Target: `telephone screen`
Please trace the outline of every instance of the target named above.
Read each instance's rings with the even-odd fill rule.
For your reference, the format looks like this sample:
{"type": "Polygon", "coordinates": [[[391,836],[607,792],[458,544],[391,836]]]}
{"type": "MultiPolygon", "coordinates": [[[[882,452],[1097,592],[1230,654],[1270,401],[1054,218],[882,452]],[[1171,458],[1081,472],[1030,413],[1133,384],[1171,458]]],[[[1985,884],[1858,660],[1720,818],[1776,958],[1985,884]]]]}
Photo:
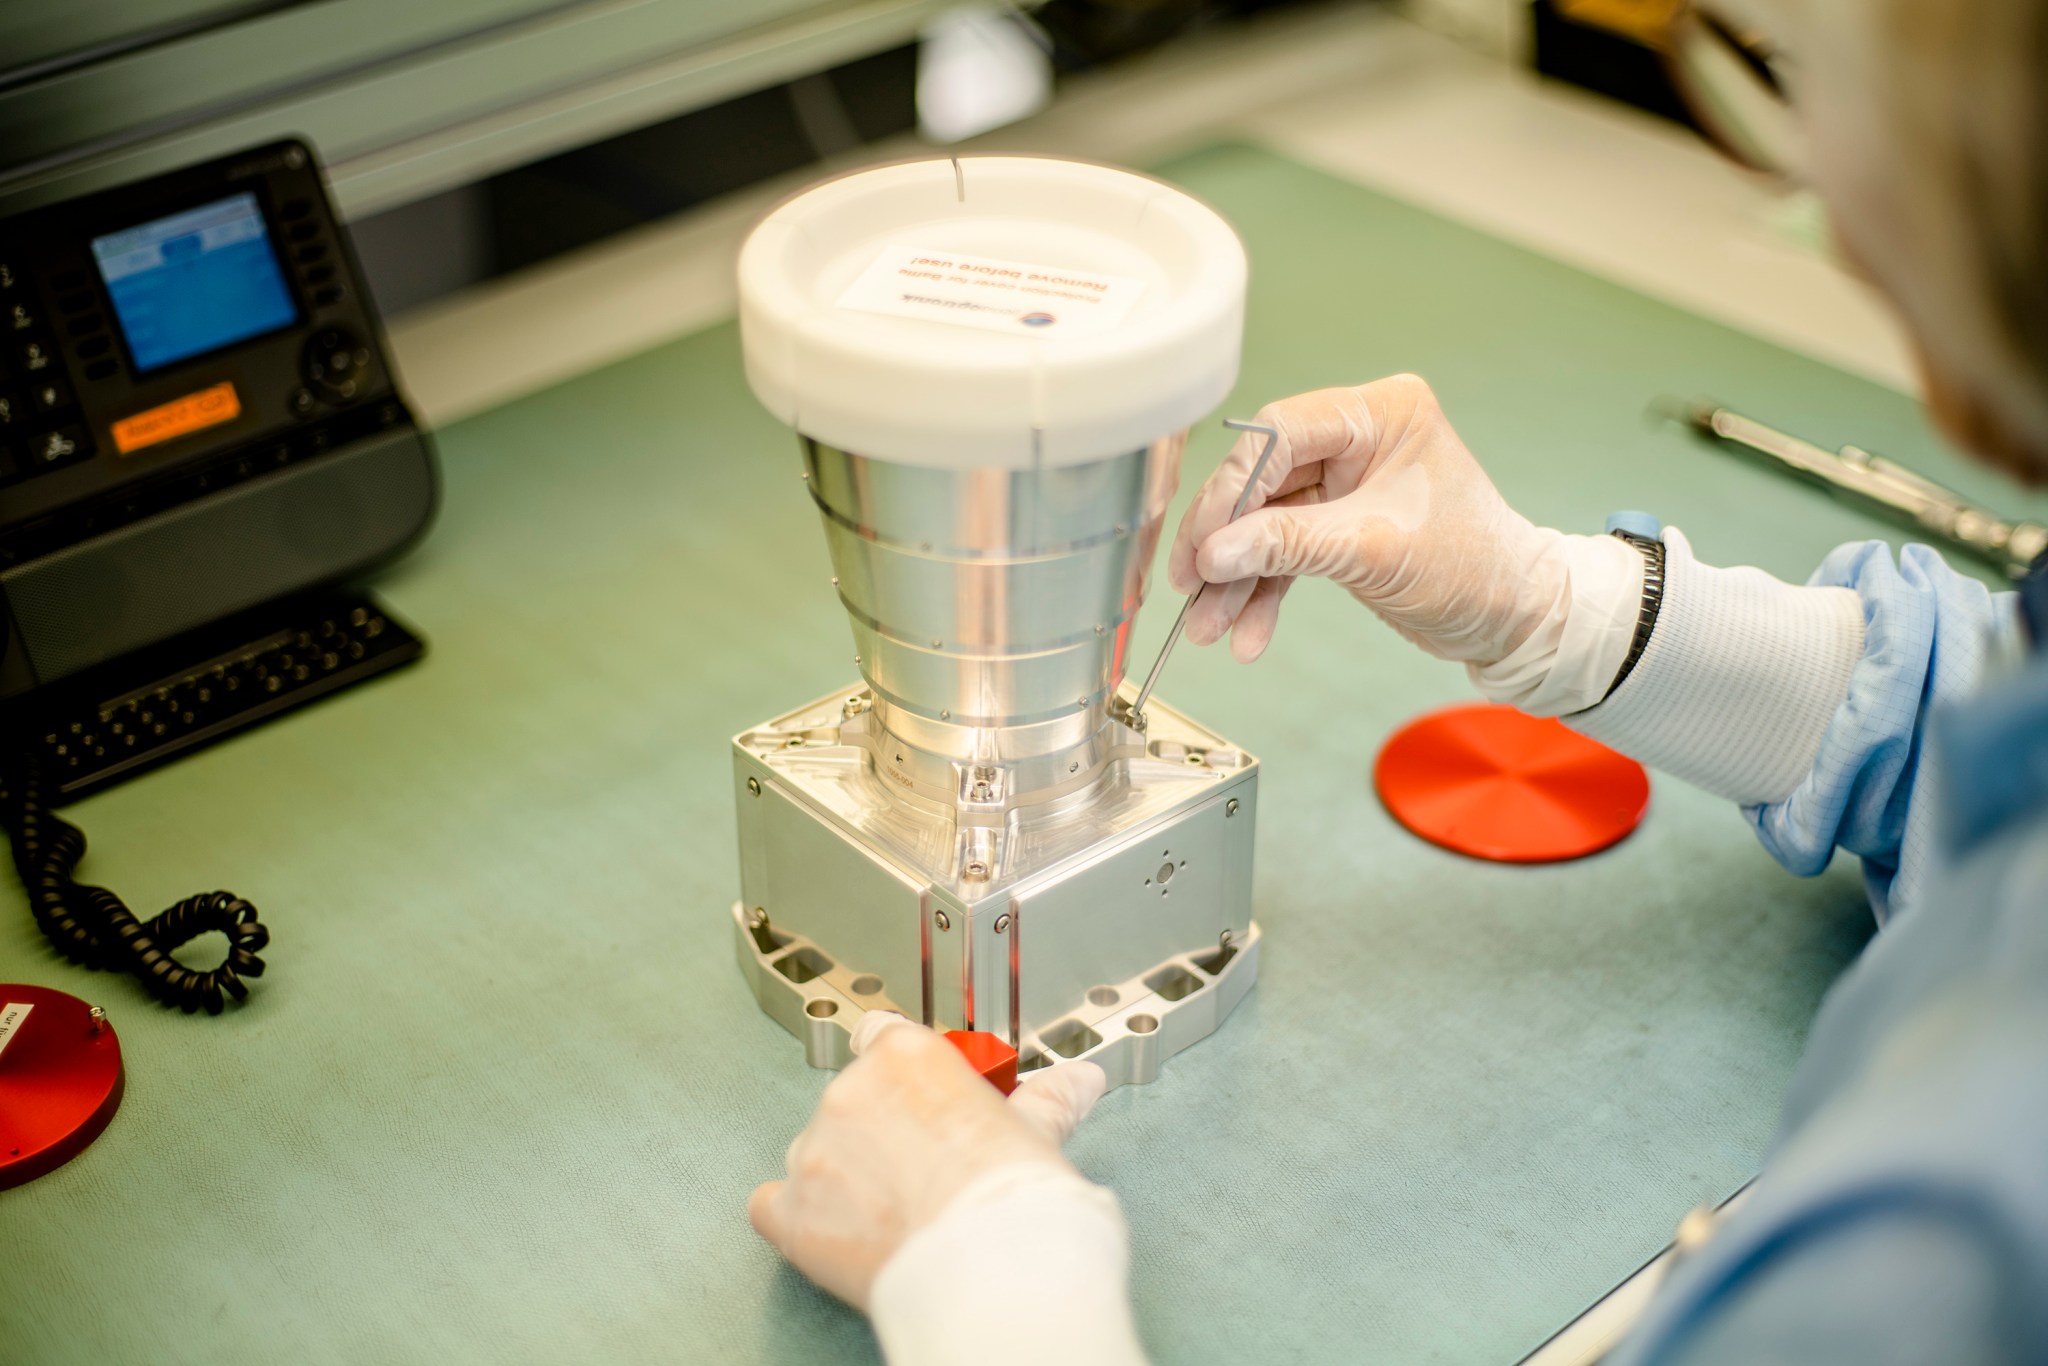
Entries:
{"type": "Polygon", "coordinates": [[[271,245],[268,227],[254,193],[246,192],[93,239],[91,249],[139,375],[296,323],[299,314],[271,245]]]}

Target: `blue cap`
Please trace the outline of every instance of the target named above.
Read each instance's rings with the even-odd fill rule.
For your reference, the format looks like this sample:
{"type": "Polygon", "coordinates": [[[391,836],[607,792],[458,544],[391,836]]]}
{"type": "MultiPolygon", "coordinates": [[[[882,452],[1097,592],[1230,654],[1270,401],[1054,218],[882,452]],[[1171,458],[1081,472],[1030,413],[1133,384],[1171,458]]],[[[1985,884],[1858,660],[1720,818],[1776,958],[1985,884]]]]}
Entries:
{"type": "Polygon", "coordinates": [[[1610,534],[1620,532],[1647,540],[1661,540],[1662,524],[1658,518],[1648,512],[1636,510],[1625,510],[1611,513],[1606,520],[1605,531],[1610,534]]]}

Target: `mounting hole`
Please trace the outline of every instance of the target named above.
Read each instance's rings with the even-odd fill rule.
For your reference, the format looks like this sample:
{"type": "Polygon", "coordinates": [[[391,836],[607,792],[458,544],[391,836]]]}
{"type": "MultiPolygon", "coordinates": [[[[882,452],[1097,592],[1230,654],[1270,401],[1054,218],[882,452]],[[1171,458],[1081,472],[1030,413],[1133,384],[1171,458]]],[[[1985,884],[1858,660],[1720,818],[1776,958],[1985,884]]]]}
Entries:
{"type": "Polygon", "coordinates": [[[829,1018],[836,1014],[838,1008],[837,1003],[829,999],[820,999],[811,1000],[805,1007],[806,1014],[813,1018],[822,1019],[829,1018]]]}
{"type": "Polygon", "coordinates": [[[1107,1007],[1117,1005],[1121,999],[1119,993],[1116,989],[1106,986],[1099,986],[1090,990],[1087,994],[1087,999],[1090,1004],[1100,1007],[1107,1007]]]}
{"type": "Polygon", "coordinates": [[[863,974],[853,979],[849,984],[850,990],[859,995],[872,995],[880,992],[883,986],[882,979],[872,974],[863,974]]]}
{"type": "Polygon", "coordinates": [[[834,966],[833,961],[813,948],[803,947],[773,962],[775,969],[793,983],[801,984],[831,971],[834,966]]]}
{"type": "Polygon", "coordinates": [[[1126,1022],[1126,1027],[1131,1033],[1143,1035],[1155,1032],[1158,1027],[1158,1020],[1154,1016],[1147,1014],[1138,1014],[1130,1017],[1126,1022]]]}

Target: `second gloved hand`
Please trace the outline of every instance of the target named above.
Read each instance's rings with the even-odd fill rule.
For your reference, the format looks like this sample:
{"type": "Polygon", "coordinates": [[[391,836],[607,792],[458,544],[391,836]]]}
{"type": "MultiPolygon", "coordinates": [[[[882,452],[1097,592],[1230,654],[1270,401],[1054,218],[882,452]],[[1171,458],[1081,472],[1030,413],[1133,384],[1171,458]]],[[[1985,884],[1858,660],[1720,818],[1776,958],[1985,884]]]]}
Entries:
{"type": "Polygon", "coordinates": [[[828,1085],[810,1124],[789,1147],[786,1180],[766,1183],[754,1192],[747,1209],[755,1228],[811,1279],[848,1302],[866,1309],[876,1275],[911,1234],[932,1223],[971,1188],[990,1191],[989,1179],[1007,1173],[1040,1171],[1085,1186],[1060,1147],[1106,1088],[1104,1072],[1092,1063],[1069,1063],[1040,1071],[1006,1100],[941,1036],[898,1015],[871,1011],[854,1032],[853,1047],[859,1058],[828,1085]]]}
{"type": "Polygon", "coordinates": [[[1243,517],[1226,526],[1230,510],[1266,438],[1245,433],[1197,496],[1179,528],[1169,558],[1169,582],[1183,594],[1213,584],[1188,617],[1187,635],[1197,645],[1232,634],[1233,655],[1247,662],[1263,652],[1273,633],[1282,597],[1296,576],[1324,577],[1341,584],[1397,630],[1433,655],[1483,666],[1499,661],[1521,644],[1555,606],[1567,583],[1561,533],[1535,527],[1508,506],[1447,421],[1425,382],[1405,374],[1358,387],[1317,390],[1266,406],[1256,419],[1280,433],[1273,454],[1243,517]]]}
{"type": "Polygon", "coordinates": [[[1272,639],[1282,599],[1296,576],[1324,577],[1340,584],[1404,636],[1435,656],[1465,662],[1486,695],[1544,715],[1572,711],[1598,703],[1627,650],[1641,588],[1642,558],[1615,538],[1574,536],[1535,526],[1508,506],[1450,425],[1425,382],[1404,374],[1358,387],[1318,390],[1266,406],[1257,419],[1280,434],[1243,517],[1227,521],[1266,438],[1246,433],[1197,495],[1176,536],[1169,558],[1169,582],[1184,594],[1210,586],[1188,616],[1187,638],[1201,645],[1230,635],[1233,656],[1249,663],[1272,639]]]}

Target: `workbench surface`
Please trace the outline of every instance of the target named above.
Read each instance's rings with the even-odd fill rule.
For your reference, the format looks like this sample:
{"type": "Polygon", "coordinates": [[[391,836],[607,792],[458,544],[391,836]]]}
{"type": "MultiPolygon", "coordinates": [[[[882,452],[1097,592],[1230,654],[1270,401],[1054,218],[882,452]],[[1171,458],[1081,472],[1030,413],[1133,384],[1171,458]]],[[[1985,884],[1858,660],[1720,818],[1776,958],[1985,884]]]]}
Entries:
{"type": "MultiPolygon", "coordinates": [[[[221,1019],[185,1018],[53,957],[11,885],[0,908],[0,978],[54,985],[106,1006],[125,1047],[129,1091],[112,1128],[77,1162],[0,1199],[0,1357],[10,1362],[872,1361],[866,1322],[786,1269],[744,1222],[747,1191],[772,1175],[828,1078],[755,1005],[735,967],[728,909],[738,889],[727,737],[852,678],[851,647],[792,440],[751,402],[726,324],[443,430],[447,498],[439,527],[379,591],[432,642],[426,663],[83,803],[73,813],[94,843],[82,873],[146,909],[221,884],[252,898],[273,930],[272,972],[221,1019]]],[[[1659,1249],[1687,1208],[1727,1194],[1756,1169],[1810,1016],[1871,923],[1852,865],[1802,883],[1776,868],[1729,806],[1660,778],[1643,829],[1604,855],[1556,867],[1487,866],[1418,842],[1389,821],[1368,787],[1375,748],[1402,719],[1468,695],[1461,669],[1423,657],[1328,584],[1299,585],[1260,664],[1184,647],[1161,694],[1262,758],[1256,911],[1266,934],[1259,986],[1217,1035],[1104,1101],[1071,1147],[1082,1169],[1118,1190],[1135,1232],[1134,1284],[1145,1341],[1161,1361],[1513,1361],[1659,1249]]],[[[1228,416],[1288,393],[1410,368],[1423,374],[1512,501],[1538,522],[1596,531],[1610,509],[1643,507],[1686,529],[1702,558],[1802,577],[1835,542],[1884,532],[1877,523],[1645,419],[1657,394],[1708,395],[1826,443],[1861,442],[2016,510],[2030,504],[1940,451],[1908,399],[1249,146],[1221,146],[1163,168],[1239,225],[1254,263],[1244,375],[1228,416]]],[[[1213,421],[1192,439],[1182,502],[1226,446],[1213,421]]],[[[1174,609],[1160,588],[1133,653],[1149,662],[1174,609]]]]}

